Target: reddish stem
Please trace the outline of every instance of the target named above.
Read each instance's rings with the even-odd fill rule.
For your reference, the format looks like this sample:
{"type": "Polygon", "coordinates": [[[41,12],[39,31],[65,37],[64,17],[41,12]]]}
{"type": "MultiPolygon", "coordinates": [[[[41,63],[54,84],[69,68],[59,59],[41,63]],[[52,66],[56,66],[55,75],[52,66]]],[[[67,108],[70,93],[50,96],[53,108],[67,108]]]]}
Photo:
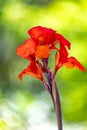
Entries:
{"type": "Polygon", "coordinates": [[[55,82],[54,83],[54,87],[53,85],[54,89],[54,94],[55,108],[56,116],[57,118],[58,130],[62,130],[62,118],[61,107],[60,98],[57,86],[55,82]]]}

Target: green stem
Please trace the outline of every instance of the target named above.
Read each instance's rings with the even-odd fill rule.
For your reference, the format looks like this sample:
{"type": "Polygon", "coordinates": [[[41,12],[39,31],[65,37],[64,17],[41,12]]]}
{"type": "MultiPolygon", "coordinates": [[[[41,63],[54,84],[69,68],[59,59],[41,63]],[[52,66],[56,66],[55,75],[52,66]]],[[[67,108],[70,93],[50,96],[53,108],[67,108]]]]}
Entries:
{"type": "Polygon", "coordinates": [[[60,98],[57,86],[55,82],[54,83],[54,87],[53,85],[54,89],[54,95],[55,109],[57,119],[58,129],[58,130],[62,130],[62,118],[61,107],[60,98]]]}

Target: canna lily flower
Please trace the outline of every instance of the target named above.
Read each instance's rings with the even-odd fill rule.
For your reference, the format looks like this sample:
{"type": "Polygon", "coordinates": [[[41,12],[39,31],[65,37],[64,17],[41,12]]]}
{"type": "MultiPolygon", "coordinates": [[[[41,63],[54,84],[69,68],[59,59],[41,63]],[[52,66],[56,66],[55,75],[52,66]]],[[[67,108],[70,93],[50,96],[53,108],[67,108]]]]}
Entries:
{"type": "Polygon", "coordinates": [[[48,28],[40,26],[38,26],[31,28],[28,32],[28,33],[30,36],[30,38],[26,40],[23,44],[18,47],[16,51],[17,55],[18,55],[23,58],[25,58],[30,61],[30,63],[27,68],[25,68],[18,76],[21,80],[23,75],[30,75],[35,77],[43,81],[43,73],[49,72],[48,71],[48,60],[50,56],[50,52],[53,50],[57,51],[56,52],[55,59],[55,69],[54,74],[56,74],[57,70],[63,66],[67,66],[65,67],[70,68],[76,67],[82,71],[85,71],[84,67],[83,67],[77,59],[73,57],[68,57],[68,51],[70,48],[71,43],[60,34],[58,34],[55,30],[48,28]],[[59,45],[58,46],[58,47],[55,46],[59,45]]]}

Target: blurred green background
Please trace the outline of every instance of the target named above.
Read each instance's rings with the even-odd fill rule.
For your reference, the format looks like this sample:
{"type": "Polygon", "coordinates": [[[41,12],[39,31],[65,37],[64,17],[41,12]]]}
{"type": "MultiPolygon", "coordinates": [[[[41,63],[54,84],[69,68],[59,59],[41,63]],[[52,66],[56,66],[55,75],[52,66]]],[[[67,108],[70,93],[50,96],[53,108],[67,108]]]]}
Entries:
{"type": "MultiPolygon", "coordinates": [[[[43,85],[39,80],[29,76],[24,76],[22,84],[16,76],[28,65],[28,61],[17,56],[16,51],[17,46],[22,44],[29,36],[28,36],[27,32],[31,27],[39,25],[43,26],[50,27],[56,30],[64,36],[71,42],[71,46],[70,55],[75,56],[87,69],[87,0],[0,0],[0,130],[32,130],[51,129],[49,130],[57,129],[55,116],[53,106],[51,99],[49,95],[46,91],[43,85]]],[[[63,124],[64,130],[87,130],[87,72],[83,73],[76,69],[69,70],[63,67],[58,72],[55,80],[56,80],[59,88],[61,100],[63,119],[63,124]]],[[[54,61],[54,56],[52,53],[50,61],[50,65],[53,69],[54,64],[53,59],[54,61]]]]}

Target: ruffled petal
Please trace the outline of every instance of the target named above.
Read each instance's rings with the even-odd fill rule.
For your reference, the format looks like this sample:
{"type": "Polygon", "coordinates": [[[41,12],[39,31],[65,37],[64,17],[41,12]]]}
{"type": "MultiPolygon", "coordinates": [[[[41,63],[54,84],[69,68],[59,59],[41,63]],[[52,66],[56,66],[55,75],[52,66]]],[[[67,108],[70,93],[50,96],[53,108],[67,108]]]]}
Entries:
{"type": "Polygon", "coordinates": [[[67,47],[68,47],[69,50],[71,45],[69,41],[60,34],[56,34],[56,41],[59,42],[61,42],[59,43],[67,47]]]}
{"type": "Polygon", "coordinates": [[[84,72],[85,70],[85,69],[81,63],[74,57],[71,57],[67,59],[67,63],[63,64],[68,68],[71,68],[76,67],[80,70],[84,72]]]}
{"type": "MultiPolygon", "coordinates": [[[[35,26],[37,27],[34,27],[29,30],[28,29],[28,33],[31,37],[32,38],[36,39],[40,36],[44,34],[48,34],[52,33],[51,34],[55,32],[57,32],[52,29],[40,26],[35,26]]],[[[49,37],[48,35],[46,36],[49,37]]]]}
{"type": "Polygon", "coordinates": [[[16,51],[17,55],[19,55],[21,57],[25,58],[29,58],[29,55],[35,54],[35,50],[36,44],[34,41],[35,40],[29,39],[28,39],[24,42],[25,43],[19,46],[18,47],[16,51]]]}
{"type": "Polygon", "coordinates": [[[29,66],[22,71],[18,76],[20,79],[21,81],[24,74],[25,75],[30,75],[39,79],[42,81],[43,81],[42,71],[38,65],[37,66],[35,62],[31,62],[29,66]]]}
{"type": "Polygon", "coordinates": [[[32,39],[35,39],[38,43],[38,44],[42,45],[41,44],[45,45],[46,44],[52,44],[54,40],[56,31],[52,30],[54,29],[47,28],[45,27],[38,26],[31,28],[28,32],[32,39]]]}
{"type": "Polygon", "coordinates": [[[44,31],[45,30],[44,27],[39,26],[35,26],[37,27],[34,27],[29,30],[28,29],[28,33],[31,37],[31,38],[35,39],[39,39],[38,38],[44,31]]]}

